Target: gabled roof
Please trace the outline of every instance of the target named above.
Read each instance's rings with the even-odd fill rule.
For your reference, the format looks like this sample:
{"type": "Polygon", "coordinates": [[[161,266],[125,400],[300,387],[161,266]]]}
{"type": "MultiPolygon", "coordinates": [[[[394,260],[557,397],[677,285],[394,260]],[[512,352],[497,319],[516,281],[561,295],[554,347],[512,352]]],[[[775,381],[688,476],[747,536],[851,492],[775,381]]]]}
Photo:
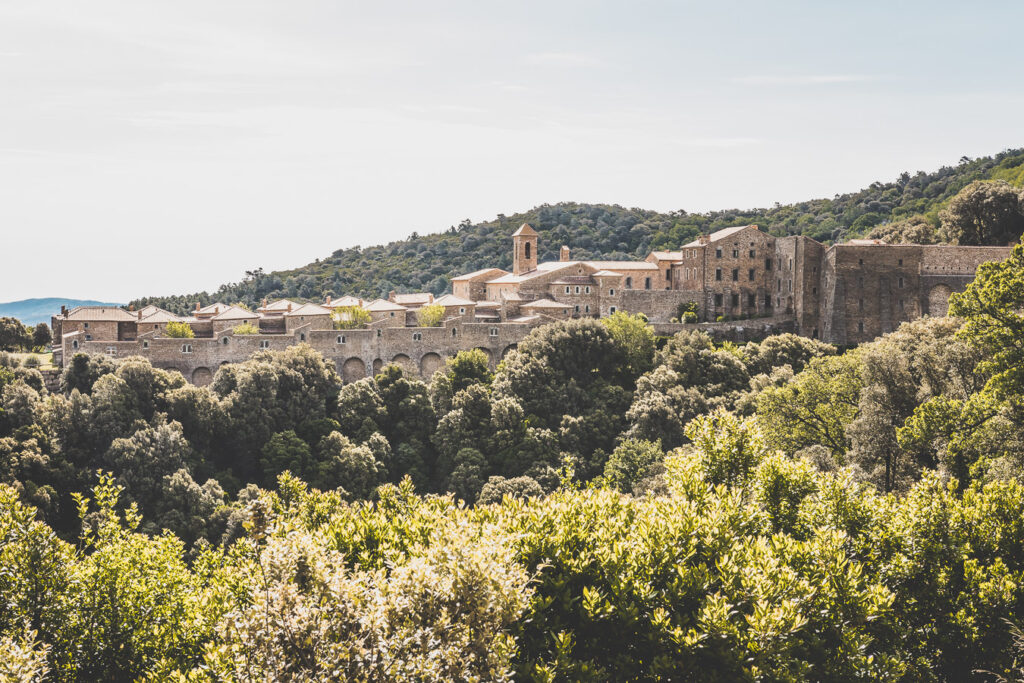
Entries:
{"type": "Polygon", "coordinates": [[[234,320],[257,319],[259,314],[237,306],[230,306],[211,319],[215,321],[229,321],[234,320]]]}
{"type": "Polygon", "coordinates": [[[517,283],[527,281],[559,270],[577,266],[580,262],[574,262],[551,261],[539,263],[537,269],[518,275],[508,273],[492,280],[488,280],[487,284],[506,284],[517,283]]]}
{"type": "Polygon", "coordinates": [[[405,306],[416,305],[423,305],[430,304],[433,300],[433,295],[429,293],[419,292],[415,293],[393,294],[393,303],[405,306]]]}
{"type": "Polygon", "coordinates": [[[682,260],[682,251],[652,251],[649,256],[652,256],[661,261],[667,260],[668,261],[675,261],[682,260]]]}
{"type": "Polygon", "coordinates": [[[551,283],[553,285],[570,285],[593,284],[593,279],[590,274],[585,275],[563,275],[551,283]]]}
{"type": "Polygon", "coordinates": [[[315,304],[307,303],[301,305],[290,312],[285,313],[286,316],[294,316],[298,315],[307,316],[326,316],[331,315],[332,311],[325,307],[315,304]]]}
{"type": "Polygon", "coordinates": [[[79,306],[68,312],[65,319],[70,320],[93,322],[94,321],[133,322],[137,321],[137,315],[128,312],[118,307],[104,306],[79,306]]]}
{"type": "Polygon", "coordinates": [[[592,274],[592,277],[621,277],[624,276],[620,273],[607,270],[600,270],[592,274]]]}
{"type": "Polygon", "coordinates": [[[280,299],[259,308],[258,310],[262,312],[266,312],[283,313],[288,311],[288,310],[297,308],[300,305],[287,299],[280,299]]]}
{"type": "MultiPolygon", "coordinates": [[[[756,224],[736,226],[721,229],[714,232],[707,236],[708,243],[712,243],[728,237],[747,228],[759,229],[756,224]]],[[[699,238],[683,246],[686,248],[703,246],[699,238]]]]}
{"type": "Polygon", "coordinates": [[[350,295],[347,295],[331,301],[330,308],[353,306],[362,306],[364,300],[350,295]]]}
{"type": "Polygon", "coordinates": [[[644,261],[586,261],[585,264],[599,270],[658,270],[657,266],[651,263],[644,261]]]}
{"type": "Polygon", "coordinates": [[[435,304],[446,306],[462,306],[475,305],[475,302],[449,294],[445,294],[434,301],[435,304]]]}
{"type": "Polygon", "coordinates": [[[215,302],[201,308],[193,312],[196,315],[216,315],[224,311],[230,307],[220,302],[215,302]]]}
{"type": "Polygon", "coordinates": [[[513,234],[512,237],[521,236],[537,236],[538,233],[527,223],[523,223],[513,234]]]}
{"type": "Polygon", "coordinates": [[[370,312],[397,311],[402,311],[409,310],[402,306],[397,304],[383,299],[376,299],[363,306],[364,309],[370,312]]]}
{"type": "Polygon", "coordinates": [[[181,318],[163,309],[153,306],[148,306],[140,310],[141,317],[137,320],[141,324],[156,324],[172,322],[181,322],[181,318]],[[155,309],[150,312],[146,314],[146,309],[155,309]]]}
{"type": "Polygon", "coordinates": [[[466,281],[483,280],[488,281],[495,278],[508,274],[508,271],[496,268],[486,268],[466,274],[457,276],[452,278],[452,281],[466,281]]]}
{"type": "Polygon", "coordinates": [[[570,305],[558,302],[548,299],[541,299],[534,301],[521,304],[520,308],[554,309],[565,309],[573,307],[570,305]]]}

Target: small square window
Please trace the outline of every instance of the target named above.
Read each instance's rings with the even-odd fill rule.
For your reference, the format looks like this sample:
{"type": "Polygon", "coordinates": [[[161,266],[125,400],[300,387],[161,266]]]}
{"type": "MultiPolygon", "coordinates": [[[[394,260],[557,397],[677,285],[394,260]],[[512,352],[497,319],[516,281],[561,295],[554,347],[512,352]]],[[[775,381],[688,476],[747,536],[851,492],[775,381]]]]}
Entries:
{"type": "Polygon", "coordinates": [[[901,257],[898,261],[898,265],[901,266],[903,266],[903,260],[901,257]]]}
{"type": "Polygon", "coordinates": [[[268,340],[261,340],[259,343],[259,348],[265,350],[270,348],[270,341],[268,340]]]}
{"type": "Polygon", "coordinates": [[[460,315],[464,315],[466,312],[466,308],[464,307],[460,307],[459,309],[459,313],[460,315]]]}
{"type": "Polygon", "coordinates": [[[142,344],[142,348],[144,349],[148,349],[149,347],[149,342],[148,340],[144,340],[142,344]]]}
{"type": "Polygon", "coordinates": [[[336,341],[339,344],[346,344],[346,336],[344,335],[341,335],[337,336],[336,341]]]}
{"type": "Polygon", "coordinates": [[[89,329],[89,323],[87,322],[86,321],[83,325],[84,329],[89,329]]]}
{"type": "Polygon", "coordinates": [[[611,314],[614,314],[616,311],[617,310],[615,306],[611,306],[609,310],[611,314]]]}
{"type": "Polygon", "coordinates": [[[751,258],[755,258],[756,256],[756,250],[754,249],[750,249],[749,252],[749,257],[751,258]]]}
{"type": "Polygon", "coordinates": [[[755,279],[755,269],[749,269],[748,272],[748,280],[750,281],[754,281],[755,279]]]}
{"type": "Polygon", "coordinates": [[[722,258],[722,249],[720,248],[716,248],[716,250],[715,254],[716,258],[722,258]]]}
{"type": "Polygon", "coordinates": [[[498,335],[498,328],[494,327],[489,328],[489,336],[493,337],[497,337],[498,335]]]}
{"type": "Polygon", "coordinates": [[[739,278],[738,273],[739,275],[739,270],[737,269],[733,269],[731,273],[732,279],[733,282],[738,281],[739,278]]]}
{"type": "Polygon", "coordinates": [[[861,265],[861,267],[864,263],[863,258],[859,259],[859,265],[861,265]]]}
{"type": "Polygon", "coordinates": [[[92,340],[92,336],[90,334],[86,334],[85,337],[86,341],[90,341],[92,340]]]}
{"type": "Polygon", "coordinates": [[[609,289],[609,296],[613,296],[615,295],[615,291],[612,287],[612,289],[609,289]]]}
{"type": "Polygon", "coordinates": [[[738,258],[739,252],[739,250],[737,249],[733,249],[732,252],[732,257],[734,258],[738,258]]]}

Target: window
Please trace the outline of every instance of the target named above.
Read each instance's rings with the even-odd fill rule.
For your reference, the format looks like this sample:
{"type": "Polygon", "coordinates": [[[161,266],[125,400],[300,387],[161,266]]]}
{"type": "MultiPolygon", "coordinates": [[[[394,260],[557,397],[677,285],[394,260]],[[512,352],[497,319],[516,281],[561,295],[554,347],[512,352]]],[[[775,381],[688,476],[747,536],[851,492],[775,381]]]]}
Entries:
{"type": "Polygon", "coordinates": [[[86,321],[83,325],[84,329],[89,329],[89,323],[87,322],[86,321]]]}
{"type": "Polygon", "coordinates": [[[764,302],[765,308],[771,308],[772,306],[772,300],[770,295],[766,295],[765,298],[764,302]]]}
{"type": "Polygon", "coordinates": [[[579,305],[575,305],[574,308],[574,313],[577,313],[577,315],[580,311],[580,307],[579,305]]]}
{"type": "Polygon", "coordinates": [[[344,335],[338,335],[336,339],[336,343],[339,344],[346,344],[346,336],[344,335]]]}
{"type": "Polygon", "coordinates": [[[905,309],[904,299],[899,299],[898,304],[901,311],[905,309]]]}
{"type": "Polygon", "coordinates": [[[716,307],[721,307],[723,304],[723,295],[721,294],[715,294],[714,299],[714,303],[716,307]]]}
{"type": "Polygon", "coordinates": [[[390,313],[390,317],[395,317],[395,312],[393,311],[391,312],[390,313]]]}
{"type": "Polygon", "coordinates": [[[903,266],[903,260],[901,257],[898,261],[898,265],[901,266],[903,266]]]}
{"type": "Polygon", "coordinates": [[[733,308],[738,308],[740,304],[740,298],[739,294],[731,294],[731,304],[733,308]]]}
{"type": "Polygon", "coordinates": [[[466,308],[464,307],[460,307],[459,310],[459,314],[461,315],[465,315],[466,311],[466,308]]]}
{"type": "Polygon", "coordinates": [[[160,328],[158,324],[154,324],[153,327],[155,330],[160,328]]]}
{"type": "Polygon", "coordinates": [[[861,265],[862,267],[863,263],[864,263],[862,257],[859,261],[858,265],[861,265]]]}
{"type": "Polygon", "coordinates": [[[87,341],[91,341],[92,340],[92,336],[90,334],[86,334],[85,336],[85,340],[87,341]]]}
{"type": "Polygon", "coordinates": [[[587,305],[585,307],[585,313],[590,313],[590,307],[591,306],[587,305]]]}
{"type": "Polygon", "coordinates": [[[229,338],[226,336],[222,338],[221,342],[223,345],[227,345],[229,342],[229,338]]]}
{"type": "MultiPolygon", "coordinates": [[[[149,342],[148,340],[144,340],[142,344],[142,348],[144,349],[148,349],[149,347],[149,342]]],[[[76,344],[77,346],[77,341],[76,344]]]]}
{"type": "Polygon", "coordinates": [[[609,296],[613,296],[615,295],[615,291],[614,288],[611,288],[607,291],[609,291],[609,296]]]}
{"type": "Polygon", "coordinates": [[[270,341],[268,340],[261,340],[259,343],[259,348],[263,350],[269,349],[270,347],[270,341]]]}
{"type": "Polygon", "coordinates": [[[422,339],[422,333],[418,332],[414,333],[413,332],[412,339],[414,341],[421,341],[422,339]]]}
{"type": "Polygon", "coordinates": [[[789,260],[788,266],[788,270],[792,271],[793,269],[793,260],[791,257],[789,260]]]}
{"type": "Polygon", "coordinates": [[[864,323],[862,322],[858,322],[858,331],[859,333],[863,333],[864,331],[864,323]]]}
{"type": "Polygon", "coordinates": [[[671,269],[669,269],[665,271],[665,277],[666,281],[671,281],[672,279],[671,269]]]}
{"type": "Polygon", "coordinates": [[[493,327],[489,328],[489,336],[493,337],[497,337],[498,335],[498,328],[496,327],[493,327]]]}
{"type": "Polygon", "coordinates": [[[592,287],[589,286],[585,287],[585,292],[586,294],[590,294],[591,292],[591,288],[592,287]]]}
{"type": "Polygon", "coordinates": [[[772,259],[765,259],[765,269],[769,272],[772,268],[772,259]]]}
{"type": "Polygon", "coordinates": [[[777,285],[776,289],[779,290],[781,290],[781,278],[777,278],[777,285]]]}
{"type": "Polygon", "coordinates": [[[651,278],[646,276],[645,281],[645,289],[650,291],[651,287],[651,278]]]}
{"type": "Polygon", "coordinates": [[[812,287],[812,294],[817,294],[817,287],[812,287]]]}
{"type": "Polygon", "coordinates": [[[610,313],[613,314],[616,312],[616,308],[615,306],[611,306],[609,310],[610,313]]]}
{"type": "Polygon", "coordinates": [[[632,279],[631,277],[627,277],[625,283],[626,288],[628,289],[632,289],[632,279]]]}
{"type": "Polygon", "coordinates": [[[715,254],[716,258],[722,258],[722,249],[720,248],[716,248],[716,250],[715,254]]]}
{"type": "Polygon", "coordinates": [[[300,341],[302,342],[306,341],[306,334],[304,333],[300,333],[300,341]]]}
{"type": "Polygon", "coordinates": [[[748,294],[748,306],[751,308],[756,308],[756,294],[750,293],[752,294],[748,294]]]}
{"type": "Polygon", "coordinates": [[[734,282],[738,281],[739,277],[739,270],[737,269],[732,269],[731,275],[732,279],[734,282]]]}
{"type": "Polygon", "coordinates": [[[382,330],[380,329],[379,328],[376,332],[376,336],[379,338],[382,337],[382,330]]]}
{"type": "Polygon", "coordinates": [[[73,340],[72,344],[72,348],[74,349],[78,349],[79,347],[79,343],[77,340],[73,340]]]}
{"type": "Polygon", "coordinates": [[[749,252],[749,257],[751,258],[755,258],[756,256],[756,250],[754,249],[750,249],[749,252]]]}
{"type": "Polygon", "coordinates": [[[453,328],[452,331],[451,335],[452,337],[456,337],[458,333],[457,328],[453,328]]]}
{"type": "Polygon", "coordinates": [[[902,277],[898,278],[898,288],[902,289],[904,286],[904,279],[905,278],[902,277]]]}
{"type": "Polygon", "coordinates": [[[525,258],[530,260],[531,256],[531,245],[528,241],[525,245],[525,258]]]}
{"type": "Polygon", "coordinates": [[[193,348],[191,344],[183,344],[181,347],[181,352],[184,353],[191,353],[193,352],[193,348]]]}
{"type": "Polygon", "coordinates": [[[738,258],[739,252],[739,250],[737,249],[733,249],[732,252],[732,257],[734,258],[738,258]]]}
{"type": "Polygon", "coordinates": [[[580,292],[581,291],[579,286],[577,286],[575,287],[575,291],[574,293],[578,295],[580,292]]]}
{"type": "Polygon", "coordinates": [[[570,294],[570,288],[571,287],[567,286],[565,288],[565,294],[570,294]]]}
{"type": "Polygon", "coordinates": [[[715,272],[715,280],[717,281],[721,281],[722,279],[722,270],[718,267],[715,272]]]}
{"type": "Polygon", "coordinates": [[[860,312],[864,310],[864,299],[860,298],[858,304],[860,312]]]}
{"type": "Polygon", "coordinates": [[[755,269],[752,268],[748,270],[748,280],[750,281],[754,281],[755,279],[755,269]]]}
{"type": "Polygon", "coordinates": [[[117,355],[116,354],[116,348],[112,346],[108,346],[105,350],[105,354],[112,357],[117,355]]]}

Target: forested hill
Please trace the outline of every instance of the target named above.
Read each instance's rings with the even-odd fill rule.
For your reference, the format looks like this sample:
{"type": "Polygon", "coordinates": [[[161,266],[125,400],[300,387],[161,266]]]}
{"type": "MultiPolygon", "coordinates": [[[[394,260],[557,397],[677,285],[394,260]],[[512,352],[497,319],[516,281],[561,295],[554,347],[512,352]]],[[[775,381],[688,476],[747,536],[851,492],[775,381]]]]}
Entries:
{"type": "Polygon", "coordinates": [[[864,235],[877,225],[921,215],[935,225],[939,210],[960,190],[974,180],[1005,180],[1018,187],[1024,186],[1024,149],[1016,149],[969,161],[965,156],[956,166],[945,166],[934,172],[903,173],[893,182],[877,182],[859,192],[762,209],[717,211],[697,214],[680,211],[665,213],[614,205],[565,203],[539,206],[528,211],[476,224],[466,221],[439,234],[417,235],[385,245],[339,249],[328,257],[294,270],[265,273],[260,269],[250,271],[242,282],[226,284],[214,293],[145,298],[132,302],[139,306],[151,303],[185,314],[198,301],[204,304],[217,300],[254,306],[265,296],[316,299],[326,295],[354,294],[366,298],[385,296],[390,291],[433,291],[436,295],[449,289],[451,276],[487,267],[511,268],[510,234],[525,221],[540,233],[541,260],[556,259],[560,245],[571,247],[574,258],[630,259],[643,257],[652,249],[673,249],[703,233],[735,224],[756,223],[764,230],[780,236],[802,234],[827,243],[864,235]]]}

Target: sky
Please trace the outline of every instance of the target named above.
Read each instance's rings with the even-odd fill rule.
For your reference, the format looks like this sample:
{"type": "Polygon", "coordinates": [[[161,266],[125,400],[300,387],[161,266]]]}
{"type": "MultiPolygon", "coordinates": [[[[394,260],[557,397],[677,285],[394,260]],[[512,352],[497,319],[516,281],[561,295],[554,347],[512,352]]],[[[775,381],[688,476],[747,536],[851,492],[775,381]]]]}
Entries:
{"type": "Polygon", "coordinates": [[[613,203],[663,211],[761,207],[854,191],[872,183],[1024,145],[1024,80],[1019,51],[1024,2],[780,1],[575,1],[360,2],[305,0],[0,0],[0,301],[49,296],[125,301],[140,296],[190,293],[244,278],[245,270],[295,268],[344,247],[376,244],[560,201],[613,203]]]}

